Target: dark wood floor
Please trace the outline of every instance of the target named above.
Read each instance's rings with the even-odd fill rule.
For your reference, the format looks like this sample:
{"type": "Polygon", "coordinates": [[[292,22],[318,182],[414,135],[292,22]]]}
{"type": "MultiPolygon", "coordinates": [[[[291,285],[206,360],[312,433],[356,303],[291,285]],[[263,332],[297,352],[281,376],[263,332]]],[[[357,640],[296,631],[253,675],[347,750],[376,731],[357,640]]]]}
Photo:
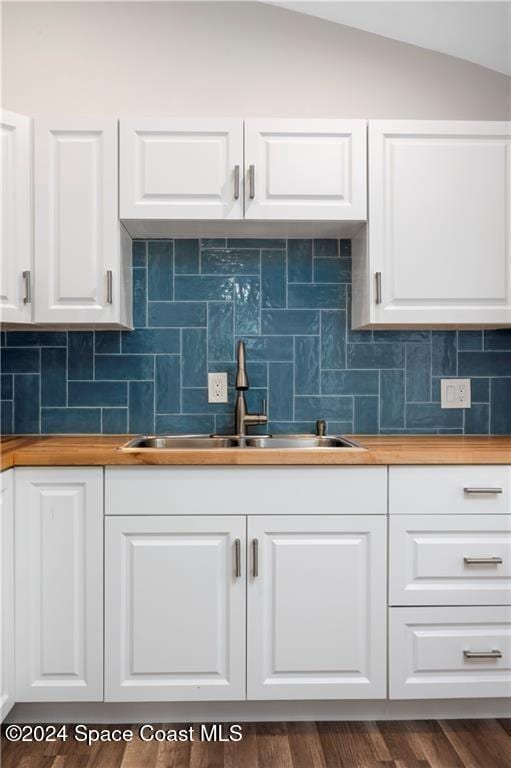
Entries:
{"type": "MultiPolygon", "coordinates": [[[[192,743],[145,743],[137,738],[127,744],[95,744],[91,748],[70,739],[65,743],[29,744],[11,744],[2,738],[1,768],[378,768],[511,768],[511,720],[475,720],[378,722],[260,723],[243,724],[244,739],[238,743],[209,743],[196,740],[192,743]]],[[[129,726],[136,732],[138,726],[129,726]]]]}

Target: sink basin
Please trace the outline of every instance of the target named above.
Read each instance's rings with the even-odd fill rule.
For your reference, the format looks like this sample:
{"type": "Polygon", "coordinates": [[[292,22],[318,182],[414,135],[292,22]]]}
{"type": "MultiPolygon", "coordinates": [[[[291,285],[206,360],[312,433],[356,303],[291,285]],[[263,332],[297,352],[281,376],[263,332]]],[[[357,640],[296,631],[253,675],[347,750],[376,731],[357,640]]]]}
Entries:
{"type": "Polygon", "coordinates": [[[204,449],[218,449],[236,447],[240,446],[237,438],[206,435],[188,435],[164,436],[146,436],[136,437],[123,446],[123,450],[155,449],[164,450],[187,449],[203,450],[204,449]]]}
{"type": "Polygon", "coordinates": [[[349,448],[362,449],[362,446],[353,441],[340,437],[305,435],[288,435],[274,436],[271,435],[267,436],[262,436],[246,437],[245,442],[246,448],[271,449],[294,449],[317,448],[349,448]]]}
{"type": "Polygon", "coordinates": [[[269,435],[240,437],[233,435],[228,436],[214,435],[186,435],[138,436],[127,443],[120,449],[129,451],[150,450],[170,450],[193,449],[197,450],[212,449],[244,448],[267,449],[296,449],[323,448],[364,450],[363,446],[346,438],[330,436],[318,436],[306,434],[299,435],[269,435]]]}

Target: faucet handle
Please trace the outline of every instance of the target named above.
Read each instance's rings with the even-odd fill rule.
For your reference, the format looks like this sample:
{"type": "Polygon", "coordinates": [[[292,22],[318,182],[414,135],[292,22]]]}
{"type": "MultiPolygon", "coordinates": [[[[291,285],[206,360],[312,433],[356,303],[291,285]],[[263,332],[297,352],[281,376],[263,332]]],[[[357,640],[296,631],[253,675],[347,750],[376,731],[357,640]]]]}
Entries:
{"type": "Polygon", "coordinates": [[[265,398],[263,398],[261,402],[261,411],[262,415],[267,416],[267,399],[265,398]]]}

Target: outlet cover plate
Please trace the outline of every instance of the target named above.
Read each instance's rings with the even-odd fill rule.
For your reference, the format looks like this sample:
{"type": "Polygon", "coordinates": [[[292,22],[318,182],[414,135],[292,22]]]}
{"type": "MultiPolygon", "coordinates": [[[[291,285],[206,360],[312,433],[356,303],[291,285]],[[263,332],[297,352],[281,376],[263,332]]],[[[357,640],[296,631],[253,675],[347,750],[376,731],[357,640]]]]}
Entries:
{"type": "Polygon", "coordinates": [[[228,403],[228,393],[227,372],[215,372],[213,373],[208,373],[208,403],[228,403]]]}
{"type": "Polygon", "coordinates": [[[471,392],[470,379],[441,379],[441,409],[462,409],[471,407],[471,392]]]}

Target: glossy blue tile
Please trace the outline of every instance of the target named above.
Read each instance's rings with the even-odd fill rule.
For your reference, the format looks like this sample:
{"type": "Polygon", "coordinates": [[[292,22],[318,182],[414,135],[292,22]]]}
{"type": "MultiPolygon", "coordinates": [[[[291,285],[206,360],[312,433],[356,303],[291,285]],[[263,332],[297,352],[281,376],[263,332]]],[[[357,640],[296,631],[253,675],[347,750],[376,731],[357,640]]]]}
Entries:
{"type": "Polygon", "coordinates": [[[229,238],[227,241],[227,248],[245,248],[278,249],[286,249],[286,239],[258,238],[229,238]]]}
{"type": "Polygon", "coordinates": [[[115,354],[120,353],[121,349],[120,335],[120,331],[103,331],[95,330],[95,354],[115,354]]]}
{"type": "Polygon", "coordinates": [[[458,349],[466,351],[479,351],[483,349],[483,331],[458,331],[458,349]]]}
{"type": "Polygon", "coordinates": [[[68,405],[71,407],[95,407],[106,406],[121,407],[127,405],[127,383],[118,381],[113,382],[91,381],[75,381],[69,382],[68,389],[68,405]]]}
{"type": "Polygon", "coordinates": [[[295,339],[295,393],[298,395],[310,395],[319,394],[320,384],[320,338],[317,336],[297,336],[295,339]]]}
{"type": "Polygon", "coordinates": [[[260,297],[260,277],[236,277],[235,282],[235,333],[238,335],[255,335],[260,333],[260,314],[261,310],[260,297]]]}
{"type": "Polygon", "coordinates": [[[312,280],[312,240],[296,239],[288,241],[287,247],[288,283],[310,283],[312,280]]]}
{"type": "Polygon", "coordinates": [[[431,400],[431,367],[432,363],[431,354],[431,345],[423,343],[406,343],[405,348],[406,382],[406,398],[408,402],[423,402],[431,400]]]}
{"type": "Polygon", "coordinates": [[[199,242],[200,247],[201,251],[205,249],[214,248],[223,248],[227,247],[227,242],[226,238],[201,238],[199,242]]]}
{"type": "Polygon", "coordinates": [[[349,396],[341,396],[337,397],[333,396],[295,396],[295,418],[298,420],[309,420],[328,419],[342,421],[351,421],[353,418],[353,397],[349,396]]]}
{"type": "Polygon", "coordinates": [[[317,283],[347,283],[351,282],[351,259],[314,258],[314,281],[317,283]]]}
{"type": "Polygon", "coordinates": [[[102,422],[102,428],[101,430],[103,434],[126,434],[128,431],[128,410],[125,408],[102,408],[101,416],[102,422]]]}
{"type": "Polygon", "coordinates": [[[64,348],[41,348],[41,406],[67,406],[67,350],[64,348]]]}
{"type": "Polygon", "coordinates": [[[9,348],[2,348],[1,353],[1,369],[3,373],[38,373],[40,369],[40,352],[38,348],[9,348]]]}
{"type": "Polygon", "coordinates": [[[48,346],[54,347],[67,345],[67,332],[37,331],[8,331],[6,335],[6,342],[8,347],[22,347],[35,346],[39,347],[48,346]]]}
{"type": "Polygon", "coordinates": [[[217,274],[230,275],[234,274],[239,275],[260,275],[260,251],[252,249],[230,249],[214,250],[204,249],[201,254],[201,274],[206,275],[217,274]]]}
{"type": "Polygon", "coordinates": [[[456,332],[450,331],[432,331],[432,375],[447,376],[457,376],[457,337],[456,332]]]}
{"type": "Polygon", "coordinates": [[[484,331],[484,350],[504,350],[511,351],[511,329],[502,329],[498,330],[488,330],[484,331]]]}
{"type": "Polygon", "coordinates": [[[175,301],[231,301],[234,297],[234,276],[181,276],[175,277],[175,301]]]}
{"type": "Polygon", "coordinates": [[[207,385],[207,334],[205,329],[182,329],[182,387],[203,387],[207,385]]]}
{"type": "Polygon", "coordinates": [[[13,405],[12,401],[2,400],[0,404],[0,434],[4,435],[8,435],[13,434],[14,430],[13,425],[13,405]]]}
{"type": "Polygon", "coordinates": [[[491,351],[487,352],[459,352],[458,357],[458,376],[478,376],[482,377],[487,376],[493,377],[500,376],[511,376],[511,352],[501,351],[491,351]]]}
{"type": "Polygon", "coordinates": [[[233,415],[221,414],[215,414],[215,434],[226,435],[230,435],[235,432],[234,419],[233,415]]]}
{"type": "Polygon", "coordinates": [[[266,335],[318,335],[320,331],[319,315],[319,311],[315,310],[301,310],[269,309],[261,311],[261,332],[266,335]]]}
{"type": "MultiPolygon", "coordinates": [[[[335,239],[315,239],[313,242],[314,252],[314,256],[316,259],[321,258],[330,258],[330,259],[339,257],[340,253],[339,247],[340,243],[350,243],[350,241],[339,241],[335,239]]],[[[344,251],[343,256],[350,255],[344,251]]]]}
{"type": "Polygon", "coordinates": [[[347,344],[347,368],[362,369],[376,368],[380,369],[395,368],[404,368],[405,364],[405,353],[404,344],[392,344],[373,343],[359,344],[347,344]]]}
{"type": "Polygon", "coordinates": [[[146,329],[139,329],[122,333],[122,352],[130,354],[161,353],[162,354],[178,354],[180,351],[180,331],[177,329],[159,329],[150,328],[146,329]]]}
{"type": "Polygon", "coordinates": [[[511,435],[511,378],[496,378],[491,380],[490,397],[490,430],[492,434],[511,435]]]}
{"type": "Polygon", "coordinates": [[[431,331],[427,330],[423,331],[417,330],[406,331],[402,330],[380,330],[382,331],[375,330],[373,333],[373,341],[379,343],[389,343],[393,344],[399,342],[431,342],[431,331]]]}
{"type": "Polygon", "coordinates": [[[356,396],[354,399],[354,430],[356,434],[377,434],[379,431],[379,401],[377,396],[356,396]]]}
{"type": "Polygon", "coordinates": [[[130,381],[129,386],[128,415],[128,429],[130,433],[154,433],[155,425],[154,400],[154,383],[147,381],[130,381]]]}
{"type": "Polygon", "coordinates": [[[284,251],[272,250],[266,250],[261,252],[261,306],[265,308],[285,308],[286,304],[286,255],[284,251]]]}
{"type": "Polygon", "coordinates": [[[321,374],[321,384],[322,394],[329,395],[379,395],[379,372],[376,370],[360,371],[356,370],[323,370],[321,374]]]}
{"type": "Polygon", "coordinates": [[[107,380],[115,381],[124,380],[128,381],[139,380],[152,380],[154,375],[154,355],[143,355],[139,354],[135,355],[121,354],[123,355],[100,355],[96,356],[95,368],[96,380],[107,380]]]}
{"type": "Polygon", "coordinates": [[[342,369],[346,367],[346,313],[342,311],[325,311],[321,313],[321,367],[327,369],[342,369]]]}
{"type": "Polygon", "coordinates": [[[455,428],[462,427],[463,423],[463,409],[441,409],[439,403],[406,403],[406,424],[407,428],[426,428],[430,429],[441,428],[455,428]]]}
{"type": "Polygon", "coordinates": [[[133,267],[145,267],[147,264],[147,242],[144,240],[133,240],[132,247],[132,259],[133,267]]]}
{"type": "Polygon", "coordinates": [[[160,415],[156,416],[156,432],[160,434],[212,434],[215,430],[215,418],[213,414],[199,414],[197,415],[160,415]]]}
{"type": "Polygon", "coordinates": [[[155,377],[156,413],[179,413],[181,409],[181,357],[178,355],[157,355],[156,360],[155,377]]]}
{"type": "Polygon", "coordinates": [[[101,432],[101,409],[97,408],[41,408],[41,432],[44,434],[96,434],[101,432]]]}
{"type": "Polygon", "coordinates": [[[390,370],[379,370],[380,382],[380,428],[390,430],[404,428],[405,424],[405,372],[402,370],[390,370]]]}
{"type": "Polygon", "coordinates": [[[472,403],[471,408],[465,409],[464,424],[464,434],[488,434],[489,430],[489,405],[481,403],[472,403]]]}
{"type": "Polygon", "coordinates": [[[258,337],[250,337],[242,339],[245,341],[247,358],[252,361],[293,361],[294,355],[294,351],[293,338],[289,336],[260,336],[258,337]]]}
{"type": "Polygon", "coordinates": [[[89,331],[68,332],[68,379],[92,379],[94,375],[94,333],[89,331]]]}
{"type": "Polygon", "coordinates": [[[13,396],[13,376],[9,374],[1,374],[1,399],[11,400],[13,396]]]}
{"type": "Polygon", "coordinates": [[[268,415],[271,420],[280,421],[291,421],[293,418],[293,408],[294,382],[293,377],[294,371],[294,367],[292,363],[281,363],[275,362],[269,364],[269,405],[268,415]]]}
{"type": "Polygon", "coordinates": [[[137,268],[133,270],[133,323],[136,328],[146,327],[148,323],[147,312],[148,314],[147,295],[147,269],[137,268]]]}
{"type": "Polygon", "coordinates": [[[208,413],[221,414],[234,414],[235,394],[234,390],[228,390],[228,403],[208,403],[208,389],[204,388],[185,388],[182,392],[182,412],[186,414],[208,413]]]}
{"type": "Polygon", "coordinates": [[[488,403],[489,401],[490,379],[486,378],[471,378],[471,399],[473,403],[488,403]]]}
{"type": "Polygon", "coordinates": [[[174,244],[174,262],[175,274],[199,274],[200,269],[199,252],[199,239],[177,239],[174,244]]]}
{"type": "Polygon", "coordinates": [[[39,432],[40,404],[39,376],[34,374],[21,374],[14,376],[14,401],[13,405],[14,421],[14,432],[17,434],[33,434],[39,432]]]}
{"type": "Polygon", "coordinates": [[[147,291],[149,300],[161,300],[166,301],[173,300],[173,241],[149,241],[148,246],[148,286],[147,291]]]}
{"type": "Polygon", "coordinates": [[[289,308],[318,309],[345,309],[346,304],[345,287],[343,284],[326,284],[317,283],[309,285],[299,284],[290,284],[288,287],[288,304],[289,308]]]}
{"type": "Polygon", "coordinates": [[[149,327],[165,327],[169,328],[174,327],[206,327],[207,323],[207,310],[208,304],[205,302],[189,301],[191,302],[149,302],[148,307],[148,323],[149,327]]]}
{"type": "Polygon", "coordinates": [[[208,330],[208,360],[213,361],[224,360],[228,361],[234,359],[234,307],[232,302],[210,302],[208,305],[208,320],[207,324],[208,330]]]}
{"type": "Polygon", "coordinates": [[[300,434],[315,434],[316,426],[316,422],[311,420],[309,421],[277,421],[269,420],[267,434],[291,434],[295,433],[300,434]]]}

